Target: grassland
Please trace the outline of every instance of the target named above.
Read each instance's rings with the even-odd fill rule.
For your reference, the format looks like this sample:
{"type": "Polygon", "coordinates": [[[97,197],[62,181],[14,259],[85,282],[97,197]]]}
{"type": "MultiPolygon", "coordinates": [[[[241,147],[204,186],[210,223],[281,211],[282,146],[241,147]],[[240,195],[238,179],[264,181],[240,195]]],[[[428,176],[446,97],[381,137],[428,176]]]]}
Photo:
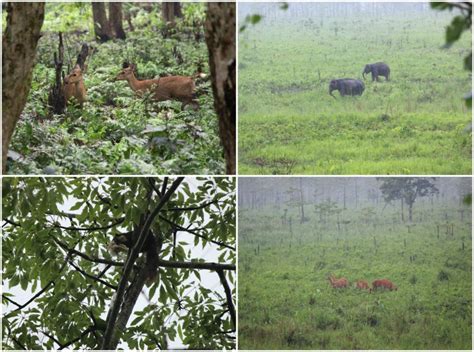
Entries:
{"type": "Polygon", "coordinates": [[[463,96],[471,90],[471,79],[467,71],[463,70],[463,59],[470,50],[471,37],[465,34],[451,49],[442,49],[445,27],[451,20],[452,14],[441,14],[433,11],[377,16],[358,14],[335,17],[326,16],[312,17],[303,13],[285,13],[276,7],[276,18],[264,19],[255,26],[249,27],[239,36],[239,174],[471,174],[471,133],[465,129],[471,119],[471,113],[464,104],[463,96]],[[365,93],[360,97],[341,97],[335,92],[337,100],[329,96],[328,87],[330,79],[347,77],[362,79],[364,64],[383,61],[391,66],[391,81],[375,83],[367,76],[365,93]]]}
{"type": "Polygon", "coordinates": [[[462,221],[457,205],[432,206],[428,203],[415,205],[413,226],[400,222],[395,208],[381,210],[362,205],[359,209],[345,210],[339,215],[346,224],[337,228],[335,218],[324,223],[307,207],[309,219],[301,225],[298,220],[298,208],[290,209],[288,214],[293,220],[291,232],[288,223],[282,223],[280,216],[283,210],[270,207],[252,211],[240,208],[239,221],[239,348],[246,349],[471,349],[471,322],[472,312],[471,289],[471,216],[465,213],[462,221]],[[358,279],[365,279],[370,282],[379,278],[389,278],[398,286],[398,290],[370,293],[352,288],[338,291],[330,287],[327,277],[330,272],[337,277],[347,277],[352,284],[358,279]],[[364,215],[374,213],[370,220],[364,215]],[[452,236],[450,226],[454,229],[452,236]]]}

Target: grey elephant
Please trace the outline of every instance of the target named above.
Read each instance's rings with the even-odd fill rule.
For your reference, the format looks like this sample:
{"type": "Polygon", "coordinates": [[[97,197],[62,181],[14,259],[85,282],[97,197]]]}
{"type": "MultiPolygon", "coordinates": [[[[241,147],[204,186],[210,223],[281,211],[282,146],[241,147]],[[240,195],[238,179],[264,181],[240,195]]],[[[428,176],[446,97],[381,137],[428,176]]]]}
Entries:
{"type": "Polygon", "coordinates": [[[344,79],[336,79],[331,81],[329,87],[329,94],[335,98],[331,91],[338,90],[341,96],[349,95],[352,96],[358,95],[362,95],[365,88],[365,86],[363,82],[359,80],[355,79],[346,78],[344,79]]]}
{"type": "Polygon", "coordinates": [[[372,81],[378,81],[379,76],[384,76],[388,82],[390,74],[390,69],[388,65],[382,62],[376,62],[378,63],[371,64],[367,64],[364,69],[362,74],[365,80],[365,74],[371,73],[372,75],[372,81]]]}

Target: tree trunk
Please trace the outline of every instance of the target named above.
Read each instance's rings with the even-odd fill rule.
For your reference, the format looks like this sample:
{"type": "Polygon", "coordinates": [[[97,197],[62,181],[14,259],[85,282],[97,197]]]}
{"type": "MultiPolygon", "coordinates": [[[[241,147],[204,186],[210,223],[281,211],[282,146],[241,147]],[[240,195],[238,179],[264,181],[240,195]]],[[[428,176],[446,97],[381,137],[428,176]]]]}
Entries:
{"type": "MultiPolygon", "coordinates": [[[[172,26],[175,22],[175,7],[173,2],[163,2],[162,5],[162,15],[163,21],[166,23],[170,23],[172,26]]],[[[179,2],[178,5],[179,7],[179,2]]]]}
{"type": "Polygon", "coordinates": [[[96,38],[101,42],[105,42],[112,39],[111,30],[107,17],[105,9],[105,4],[100,2],[92,2],[92,9],[94,25],[94,29],[96,38]]]}
{"type": "Polygon", "coordinates": [[[122,24],[122,3],[118,2],[110,2],[109,5],[109,17],[110,25],[115,35],[115,38],[124,40],[126,37],[122,24]]]}
{"type": "Polygon", "coordinates": [[[3,135],[2,142],[2,171],[6,172],[6,166],[8,149],[14,129],[26,102],[30,87],[31,82],[37,43],[40,37],[40,32],[44,18],[44,10],[45,6],[44,2],[34,3],[21,3],[9,2],[7,6],[7,23],[2,42],[2,100],[2,131],[3,135]]]}
{"type": "Polygon", "coordinates": [[[235,14],[235,3],[227,3],[209,2],[208,7],[207,16],[205,25],[206,33],[206,41],[209,52],[209,62],[211,75],[215,109],[219,117],[219,126],[220,136],[224,149],[224,154],[227,166],[226,169],[227,174],[235,174],[236,168],[235,152],[236,134],[236,86],[235,27],[236,23],[235,14]]]}
{"type": "Polygon", "coordinates": [[[401,200],[401,219],[403,223],[405,221],[404,216],[404,201],[402,197],[401,200]]]}
{"type": "Polygon", "coordinates": [[[178,18],[184,17],[183,16],[181,9],[181,6],[179,2],[174,2],[173,4],[172,2],[174,9],[174,16],[178,18]]]}
{"type": "Polygon", "coordinates": [[[413,207],[413,203],[410,203],[408,204],[409,208],[409,221],[412,222],[413,207]]]}

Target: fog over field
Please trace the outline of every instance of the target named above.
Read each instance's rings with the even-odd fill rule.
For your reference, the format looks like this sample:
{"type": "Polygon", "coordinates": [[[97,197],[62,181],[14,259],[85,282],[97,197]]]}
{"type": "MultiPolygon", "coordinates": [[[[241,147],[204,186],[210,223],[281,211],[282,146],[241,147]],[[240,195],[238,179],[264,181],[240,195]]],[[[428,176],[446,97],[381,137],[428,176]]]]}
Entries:
{"type": "Polygon", "coordinates": [[[431,8],[429,3],[289,3],[286,10],[276,3],[244,3],[239,5],[239,90],[239,173],[247,174],[471,174],[471,135],[468,126],[471,120],[470,109],[465,105],[464,97],[471,89],[470,71],[464,68],[464,61],[471,51],[471,31],[465,31],[449,49],[445,48],[446,28],[460,11],[442,11],[431,8]],[[378,81],[372,81],[372,70],[363,75],[367,64],[376,64],[381,62],[389,67],[389,75],[377,74],[378,81]],[[330,88],[332,80],[350,79],[358,81],[357,87],[335,85],[330,88]]]}
{"type": "Polygon", "coordinates": [[[271,177],[259,178],[250,177],[239,179],[239,348],[247,349],[471,349],[471,318],[472,314],[471,287],[472,222],[471,193],[471,178],[328,178],[306,177],[282,178],[271,177]]]}

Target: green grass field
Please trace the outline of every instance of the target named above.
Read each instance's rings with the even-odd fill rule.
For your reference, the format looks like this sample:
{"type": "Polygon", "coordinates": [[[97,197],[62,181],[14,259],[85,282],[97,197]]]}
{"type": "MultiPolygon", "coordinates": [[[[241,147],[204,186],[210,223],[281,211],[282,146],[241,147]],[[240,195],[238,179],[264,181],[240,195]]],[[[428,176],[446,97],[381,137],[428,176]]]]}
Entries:
{"type": "Polygon", "coordinates": [[[361,204],[359,208],[344,210],[339,216],[350,223],[337,229],[335,216],[322,224],[310,205],[306,207],[309,220],[301,225],[298,219],[298,208],[289,208],[288,216],[293,218],[292,235],[288,223],[284,224],[280,217],[284,210],[271,207],[239,210],[239,348],[246,349],[471,349],[471,321],[472,313],[471,290],[471,251],[472,245],[470,215],[467,210],[461,222],[458,204],[435,204],[433,210],[428,202],[414,206],[414,225],[409,228],[401,222],[395,208],[387,207],[382,215],[380,205],[371,219],[366,221],[363,214],[367,214],[368,204],[361,204]],[[386,277],[398,285],[398,290],[372,293],[357,290],[353,286],[356,280],[365,278],[368,282],[386,277]],[[338,290],[331,287],[326,277],[331,273],[338,277],[346,277],[351,283],[351,288],[338,290]],[[453,226],[454,234],[450,232],[449,226],[453,226]]]}
{"type": "MultiPolygon", "coordinates": [[[[254,26],[247,27],[239,36],[239,174],[471,174],[471,133],[464,130],[471,120],[471,112],[465,105],[463,97],[471,88],[471,77],[463,68],[463,59],[469,53],[471,38],[467,33],[451,49],[443,49],[445,26],[450,23],[453,14],[436,12],[430,8],[419,12],[394,13],[377,16],[361,13],[336,17],[323,13],[318,17],[318,4],[299,4],[300,7],[316,7],[315,14],[308,11],[292,11],[292,3],[286,13],[275,6],[264,11],[262,21],[254,26]],[[391,68],[391,81],[372,82],[370,74],[365,78],[366,89],[361,97],[340,97],[336,90],[334,100],[328,93],[329,81],[336,78],[361,78],[365,64],[384,60],[391,68]]],[[[247,5],[239,14],[242,19],[245,13],[262,13],[262,7],[247,5]]]]}

